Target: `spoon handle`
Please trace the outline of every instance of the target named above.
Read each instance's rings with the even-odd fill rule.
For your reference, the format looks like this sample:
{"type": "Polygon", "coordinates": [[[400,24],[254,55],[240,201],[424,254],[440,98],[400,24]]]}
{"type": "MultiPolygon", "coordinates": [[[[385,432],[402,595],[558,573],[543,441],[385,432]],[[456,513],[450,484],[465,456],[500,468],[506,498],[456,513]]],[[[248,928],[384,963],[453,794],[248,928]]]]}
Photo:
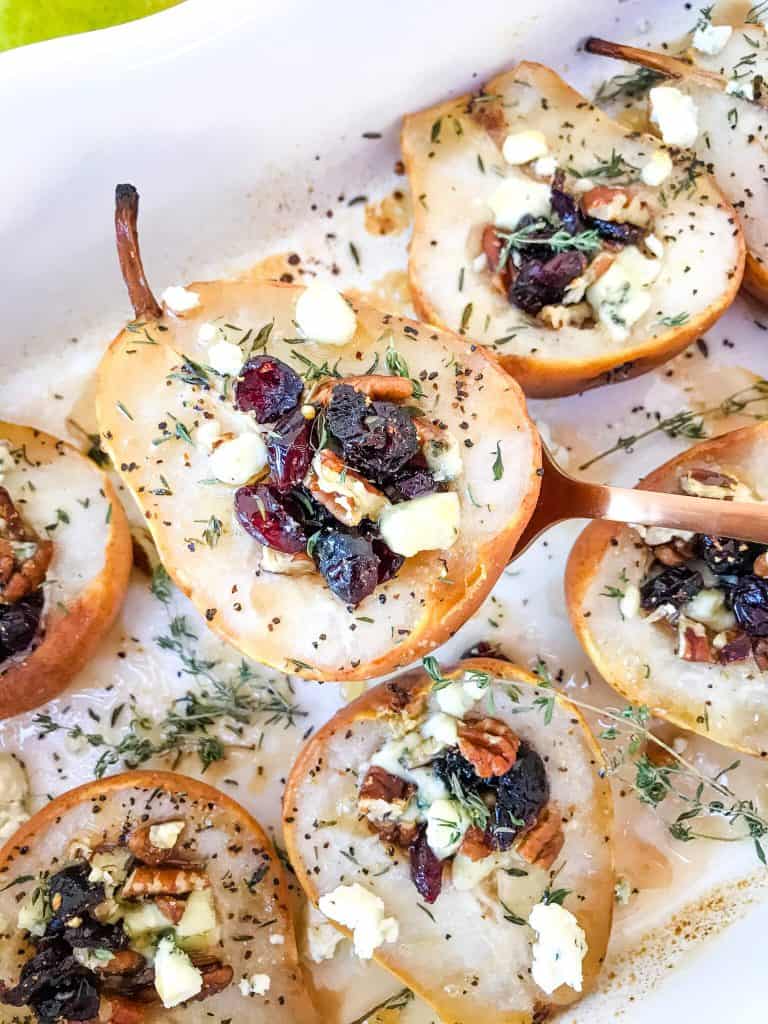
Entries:
{"type": "Polygon", "coordinates": [[[579,482],[579,513],[587,517],[648,526],[660,526],[768,544],[768,503],[739,502],[641,490],[612,487],[579,482]]]}

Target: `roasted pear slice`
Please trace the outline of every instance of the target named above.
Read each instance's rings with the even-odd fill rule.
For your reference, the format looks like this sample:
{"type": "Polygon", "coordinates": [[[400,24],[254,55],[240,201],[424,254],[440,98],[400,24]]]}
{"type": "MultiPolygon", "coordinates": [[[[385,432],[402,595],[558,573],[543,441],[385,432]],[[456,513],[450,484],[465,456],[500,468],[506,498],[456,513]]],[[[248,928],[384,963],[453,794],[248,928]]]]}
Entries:
{"type": "MultiPolygon", "coordinates": [[[[350,920],[357,952],[370,955],[428,1002],[445,1024],[479,1024],[489,1020],[519,1024],[546,1019],[551,1011],[573,1003],[594,984],[605,954],[611,925],[614,881],[611,838],[612,802],[601,753],[579,712],[516,665],[490,659],[471,659],[434,681],[439,673],[416,672],[376,687],[337,713],[303,748],[289,777],[284,802],[284,831],[289,858],[309,899],[346,935],[350,920]],[[553,913],[583,930],[582,961],[569,985],[542,976],[534,932],[526,923],[534,906],[546,899],[558,901],[574,916],[553,913]],[[377,927],[371,930],[344,901],[350,895],[376,909],[377,927]],[[513,774],[526,798],[511,811],[516,824],[505,829],[513,774]],[[447,845],[440,860],[429,853],[433,828],[447,845]],[[486,819],[498,845],[491,851],[480,818],[486,819]],[[477,783],[497,794],[495,802],[482,800],[477,783]],[[528,802],[538,801],[534,826],[528,802]],[[473,816],[475,827],[467,829],[464,810],[473,816]]],[[[560,953],[565,962],[569,940],[564,937],[560,953]]]]}
{"type": "MultiPolygon", "coordinates": [[[[88,783],[54,799],[27,821],[0,851],[0,909],[3,939],[0,943],[1,1023],[28,1020],[26,1008],[4,1004],[8,988],[17,984],[22,967],[34,954],[42,934],[49,937],[38,949],[52,943],[61,972],[78,970],[99,998],[98,1020],[115,1024],[192,1024],[238,1018],[265,1024],[319,1021],[306,991],[297,952],[284,872],[263,829],[238,803],[205,783],[169,772],[135,771],[88,783]],[[153,972],[150,958],[157,942],[168,945],[168,938],[185,953],[181,957],[182,978],[160,966],[158,953],[153,972]],[[202,990],[178,1006],[161,1004],[160,990],[169,1004],[189,973],[188,957],[202,974],[202,990]],[[53,877],[72,865],[71,882],[46,899],[53,877]],[[64,957],[70,937],[72,946],[91,950],[91,958],[64,957]],[[60,908],[76,904],[89,908],[62,921],[60,908]],[[84,891],[77,879],[88,878],[84,891]],[[77,866],[89,864],[90,875],[77,866]]],[[[37,994],[49,998],[49,1007],[73,994],[51,964],[48,990],[37,994]]]]}
{"type": "Polygon", "coordinates": [[[415,220],[408,270],[416,306],[425,319],[487,344],[530,396],[563,395],[640,374],[674,356],[713,323],[733,301],[743,274],[744,245],[737,218],[712,178],[691,163],[691,154],[660,151],[657,139],[632,133],[603,114],[552,71],[538,64],[524,63],[488,82],[480,94],[466,96],[405,117],[401,145],[414,197],[415,220]]]}
{"type": "Polygon", "coordinates": [[[63,441],[30,427],[0,421],[0,719],[38,706],[63,691],[89,658],[115,618],[126,591],[131,565],[131,540],[126,518],[112,485],[95,463],[63,441]]]}
{"type": "Polygon", "coordinates": [[[724,48],[716,55],[707,55],[692,49],[688,51],[691,61],[598,39],[590,39],[585,46],[589,51],[653,69],[669,78],[668,84],[690,96],[695,102],[699,131],[692,149],[700,163],[697,173],[705,169],[714,175],[719,187],[737,211],[744,233],[747,251],[743,285],[759,302],[768,303],[768,245],[765,226],[768,222],[768,199],[765,188],[765,167],[768,160],[766,95],[761,84],[768,75],[768,37],[765,26],[750,24],[736,27],[724,48]]]}
{"type": "MultiPolygon", "coordinates": [[[[190,285],[182,297],[191,309],[158,317],[144,286],[131,293],[140,317],[114,340],[99,370],[97,411],[104,442],[142,511],[166,569],[218,633],[247,655],[282,670],[320,679],[366,679],[407,664],[444,641],[473,613],[498,579],[534,507],[539,488],[540,444],[518,386],[485,351],[450,334],[321,292],[320,301],[341,312],[346,340],[316,341],[326,322],[322,317],[307,335],[300,330],[318,299],[318,291],[246,278],[190,285]],[[330,414],[329,397],[342,382],[354,412],[355,392],[374,401],[362,429],[375,429],[398,402],[391,445],[410,430],[411,416],[426,447],[433,439],[445,458],[433,471],[437,491],[423,507],[437,510],[414,526],[395,522],[388,540],[402,553],[391,579],[383,578],[368,596],[352,604],[333,593],[310,557],[328,535],[356,545],[362,508],[373,527],[377,516],[397,519],[406,504],[371,486],[328,445],[330,414]],[[317,534],[285,526],[276,473],[316,455],[311,449],[323,450],[313,464],[324,477],[325,492],[303,463],[291,486],[296,516],[321,516],[317,534]],[[254,366],[267,367],[280,383],[260,392],[260,422],[242,408],[254,366]],[[260,541],[243,527],[243,508],[234,499],[244,493],[266,539],[260,541]],[[284,411],[283,401],[297,418],[297,435],[262,420],[284,411]],[[270,455],[247,464],[221,458],[233,446],[270,455]],[[223,352],[236,357],[228,375],[210,368],[223,352]],[[300,438],[289,455],[277,450],[276,435],[300,438]],[[450,536],[440,516],[445,504],[456,514],[450,536]],[[266,491],[250,487],[271,472],[266,491]],[[304,415],[313,426],[302,435],[304,415]],[[310,496],[318,501],[304,513],[310,496]],[[250,356],[247,373],[240,365],[250,356]]],[[[379,437],[372,457],[391,452],[390,441],[379,437]]],[[[141,278],[132,259],[129,286],[141,278]]]]}
{"type": "MultiPolygon", "coordinates": [[[[567,565],[566,592],[571,621],[584,648],[607,682],[628,699],[648,706],[654,714],[725,745],[764,757],[768,751],[768,702],[764,677],[768,662],[768,584],[761,576],[766,559],[761,546],[713,537],[595,522],[587,527],[576,542],[567,565]]],[[[696,445],[646,476],[638,486],[649,490],[683,492],[724,500],[767,500],[765,480],[768,425],[757,424],[696,445]]]]}

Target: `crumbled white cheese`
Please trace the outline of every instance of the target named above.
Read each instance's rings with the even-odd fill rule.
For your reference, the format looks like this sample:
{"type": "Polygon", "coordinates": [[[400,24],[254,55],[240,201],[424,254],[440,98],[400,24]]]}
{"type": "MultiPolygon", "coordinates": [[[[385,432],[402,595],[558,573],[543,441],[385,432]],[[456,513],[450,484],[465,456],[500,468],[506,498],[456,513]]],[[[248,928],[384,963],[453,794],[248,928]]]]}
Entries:
{"type": "Polygon", "coordinates": [[[9,472],[14,466],[14,460],[11,454],[11,445],[6,441],[0,441],[0,484],[2,484],[5,474],[9,472]]]}
{"type": "Polygon", "coordinates": [[[488,198],[488,204],[492,210],[495,226],[511,230],[515,228],[523,216],[546,217],[551,211],[551,189],[548,183],[536,182],[521,174],[506,178],[488,198]]]}
{"type": "Polygon", "coordinates": [[[442,860],[453,855],[458,849],[471,822],[461,803],[452,799],[437,799],[430,806],[427,813],[426,839],[429,846],[437,858],[442,860]]]}
{"type": "Polygon", "coordinates": [[[504,141],[502,148],[502,154],[506,162],[511,165],[522,165],[547,155],[548,149],[547,139],[543,133],[537,130],[530,129],[509,134],[504,141]]]}
{"type": "Polygon", "coordinates": [[[243,365],[243,359],[240,347],[232,342],[221,341],[209,346],[207,357],[208,364],[213,370],[222,375],[233,377],[238,375],[243,365]]]}
{"type": "Polygon", "coordinates": [[[451,882],[453,887],[460,891],[467,891],[474,888],[495,870],[508,866],[516,856],[513,850],[493,853],[478,860],[473,860],[460,852],[456,853],[451,865],[451,882]]]}
{"type": "Polygon", "coordinates": [[[371,765],[382,768],[390,774],[408,781],[413,781],[412,775],[408,766],[411,762],[409,756],[419,745],[421,741],[420,735],[416,732],[410,732],[401,738],[389,740],[371,757],[371,765]]]}
{"type": "Polygon", "coordinates": [[[477,701],[482,699],[487,693],[487,684],[483,685],[472,675],[467,675],[446,685],[441,686],[435,693],[437,704],[444,713],[460,720],[474,705],[477,701]]]}
{"type": "Polygon", "coordinates": [[[315,566],[312,560],[301,553],[292,554],[283,552],[264,546],[262,550],[260,567],[263,571],[280,574],[291,575],[305,575],[315,571],[315,566]]]}
{"type": "Polygon", "coordinates": [[[351,526],[358,525],[364,517],[375,521],[385,507],[390,504],[385,495],[366,483],[360,475],[341,464],[341,468],[337,468],[335,461],[327,458],[324,451],[317,451],[313,459],[312,466],[315,473],[317,485],[321,491],[332,496],[344,514],[344,524],[351,526]]]}
{"type": "Polygon", "coordinates": [[[222,430],[221,425],[217,419],[204,420],[194,432],[193,439],[197,447],[208,453],[212,451],[215,444],[221,436],[222,430]]]}
{"type": "Polygon", "coordinates": [[[204,935],[214,932],[217,926],[217,921],[212,891],[208,889],[190,892],[182,916],[176,926],[176,934],[181,938],[188,938],[192,936],[204,935]]]}
{"type": "Polygon", "coordinates": [[[395,917],[385,917],[385,905],[381,899],[358,883],[347,885],[340,885],[331,892],[320,897],[318,905],[321,912],[334,921],[352,930],[355,954],[362,959],[370,959],[375,949],[385,943],[395,942],[399,934],[399,926],[395,917]]]}
{"type": "Polygon", "coordinates": [[[382,511],[379,520],[380,535],[391,550],[406,557],[410,557],[422,551],[450,548],[458,538],[461,512],[459,498],[455,492],[435,492],[393,505],[386,506],[382,511]]]}
{"type": "Polygon", "coordinates": [[[116,849],[94,852],[90,858],[90,870],[88,881],[114,887],[122,883],[127,878],[127,865],[132,855],[127,848],[114,848],[116,849]]]}
{"type": "Polygon", "coordinates": [[[463,468],[463,461],[460,442],[452,433],[445,431],[440,439],[430,439],[426,441],[423,451],[427,464],[435,480],[441,482],[454,480],[461,475],[463,468]]]}
{"type": "Polygon", "coordinates": [[[428,738],[434,738],[446,746],[453,746],[457,744],[458,730],[458,719],[443,712],[438,712],[428,717],[421,727],[421,734],[428,738]]]}
{"type": "Polygon", "coordinates": [[[565,983],[577,992],[581,992],[583,979],[582,962],[588,950],[585,933],[572,913],[557,903],[538,903],[533,908],[528,918],[529,925],[537,934],[537,941],[532,945],[533,960],[531,973],[534,981],[545,993],[550,994],[565,983]]]}
{"type": "Polygon", "coordinates": [[[270,944],[275,946],[284,945],[285,941],[285,936],[281,934],[274,934],[270,936],[270,944]]]}
{"type": "Polygon", "coordinates": [[[171,936],[164,936],[160,941],[156,951],[154,963],[154,984],[164,1008],[172,1008],[199,994],[203,985],[203,977],[201,971],[195,967],[187,953],[177,947],[171,936]]]}
{"type": "MultiPolygon", "coordinates": [[[[447,787],[433,769],[428,766],[412,768],[410,772],[411,780],[416,784],[418,791],[417,802],[418,806],[417,811],[432,806],[435,801],[446,798],[450,795],[447,787]]],[[[439,753],[444,747],[440,745],[434,753],[439,753]]],[[[403,815],[406,819],[411,817],[410,813],[403,815]]]]}
{"type": "Polygon", "coordinates": [[[472,270],[478,273],[480,273],[486,270],[488,266],[488,261],[485,253],[481,253],[472,260],[472,270]]]}
{"type": "Polygon", "coordinates": [[[693,45],[695,49],[704,54],[715,56],[724,50],[732,35],[734,29],[729,25],[715,25],[708,23],[698,26],[693,37],[693,45]]]}
{"type": "Polygon", "coordinates": [[[641,179],[643,183],[651,187],[659,187],[669,176],[673,170],[673,162],[668,152],[661,149],[657,149],[643,166],[641,170],[641,179]]]}
{"type": "Polygon", "coordinates": [[[206,322],[199,327],[198,334],[198,340],[201,344],[208,345],[218,337],[219,333],[219,329],[214,323],[206,322]]]}
{"type": "Polygon", "coordinates": [[[24,767],[18,760],[8,753],[0,753],[0,844],[10,837],[29,816],[27,805],[29,797],[29,784],[24,767]]]}
{"type": "Polygon", "coordinates": [[[548,178],[553,177],[557,170],[558,166],[558,161],[556,157],[552,155],[545,155],[535,161],[533,165],[533,172],[537,177],[548,178]]]}
{"type": "Polygon", "coordinates": [[[756,80],[754,76],[749,75],[739,78],[733,78],[729,80],[726,86],[726,93],[732,95],[751,101],[755,100],[755,86],[756,80]]]}
{"type": "Polygon", "coordinates": [[[114,957],[114,953],[106,949],[100,948],[92,949],[77,947],[72,950],[73,958],[84,967],[92,971],[98,972],[114,957]]]}
{"type": "Polygon", "coordinates": [[[239,990],[244,997],[255,995],[263,996],[268,992],[271,986],[271,979],[269,975],[265,974],[253,974],[250,978],[244,977],[239,981],[239,990]]]}
{"type": "Polygon", "coordinates": [[[651,233],[645,237],[644,241],[647,248],[657,259],[661,259],[664,254],[664,244],[655,234],[651,233]]]}
{"type": "Polygon", "coordinates": [[[333,958],[339,944],[344,941],[344,937],[314,906],[310,905],[306,931],[306,951],[310,960],[316,964],[333,958]]]}
{"type": "Polygon", "coordinates": [[[586,295],[599,320],[606,328],[611,338],[616,341],[625,341],[629,336],[631,327],[647,313],[651,304],[648,288],[659,274],[661,263],[657,260],[644,257],[636,246],[627,246],[620,253],[608,269],[587,291],[586,295]]]}
{"type": "Polygon", "coordinates": [[[619,610],[622,618],[627,619],[633,618],[638,614],[640,607],[641,597],[639,588],[634,584],[629,584],[625,587],[623,595],[619,601],[619,610]]]}
{"type": "Polygon", "coordinates": [[[693,99],[675,87],[669,86],[658,86],[650,90],[649,95],[651,106],[651,121],[658,125],[664,142],[672,146],[688,147],[693,145],[698,135],[698,109],[693,99]]]}
{"type": "Polygon", "coordinates": [[[732,611],[725,606],[725,592],[717,588],[703,588],[690,601],[685,604],[682,610],[687,617],[707,626],[716,632],[721,632],[733,628],[736,624],[736,620],[732,611]]]}
{"type": "Polygon", "coordinates": [[[149,833],[149,841],[151,845],[157,849],[168,850],[173,848],[185,827],[184,821],[169,821],[156,824],[150,826],[149,833]]]}
{"type": "Polygon", "coordinates": [[[670,543],[672,540],[677,539],[687,541],[693,538],[694,533],[689,531],[680,530],[661,527],[648,527],[638,524],[629,524],[649,546],[656,546],[670,543]]]}
{"type": "Polygon", "coordinates": [[[631,885],[628,879],[624,875],[617,878],[614,887],[614,893],[616,901],[619,905],[625,906],[629,904],[632,893],[631,885]]]}
{"type": "Polygon", "coordinates": [[[209,462],[212,473],[220,481],[234,485],[244,484],[263,470],[267,463],[267,451],[265,443],[259,434],[254,432],[248,432],[218,445],[210,456],[209,462]]]}
{"type": "Polygon", "coordinates": [[[296,304],[295,319],[298,327],[307,338],[322,344],[345,346],[353,337],[357,328],[357,319],[350,305],[338,291],[324,281],[316,280],[303,291],[296,304]]]}
{"type": "Polygon", "coordinates": [[[200,305],[200,298],[198,293],[187,289],[182,286],[172,286],[165,289],[161,295],[161,300],[170,311],[177,314],[189,311],[200,305]]]}
{"type": "Polygon", "coordinates": [[[39,937],[44,934],[50,915],[48,903],[40,889],[35,889],[22,903],[19,908],[17,919],[18,928],[23,931],[27,931],[32,935],[39,937]]]}

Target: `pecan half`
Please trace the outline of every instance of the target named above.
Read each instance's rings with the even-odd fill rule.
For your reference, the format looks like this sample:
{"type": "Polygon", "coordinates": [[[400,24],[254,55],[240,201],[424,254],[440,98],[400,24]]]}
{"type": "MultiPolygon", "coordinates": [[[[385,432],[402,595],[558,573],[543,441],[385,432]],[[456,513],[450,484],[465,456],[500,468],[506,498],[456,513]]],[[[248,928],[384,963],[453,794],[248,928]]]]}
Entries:
{"type": "Polygon", "coordinates": [[[184,913],[186,906],[185,901],[172,896],[160,896],[155,901],[158,908],[161,912],[171,923],[176,924],[180,921],[184,913]]]}
{"type": "Polygon", "coordinates": [[[405,849],[408,849],[415,840],[419,831],[419,825],[416,821],[378,820],[366,819],[366,824],[370,832],[379,836],[383,842],[405,849]]]}
{"type": "Polygon", "coordinates": [[[115,952],[111,958],[98,966],[98,973],[105,975],[130,975],[135,974],[143,968],[146,962],[144,957],[136,951],[129,949],[123,949],[115,952]]]}
{"type": "Polygon", "coordinates": [[[459,851],[463,855],[474,861],[479,861],[490,855],[493,851],[493,847],[488,833],[476,826],[470,826],[467,830],[463,838],[459,851]]]}
{"type": "Polygon", "coordinates": [[[204,871],[194,868],[188,868],[153,866],[142,866],[134,869],[123,887],[121,894],[123,899],[138,898],[147,896],[180,895],[209,888],[211,884],[210,879],[204,871]]]}
{"type": "Polygon", "coordinates": [[[165,824],[178,823],[175,819],[173,822],[152,821],[138,826],[131,831],[127,838],[126,844],[133,855],[139,860],[146,864],[156,866],[171,861],[179,861],[179,844],[183,831],[179,833],[171,847],[159,846],[152,842],[152,830],[165,824]]]}
{"type": "Polygon", "coordinates": [[[708,637],[704,626],[686,617],[681,614],[678,625],[678,656],[685,660],[693,662],[711,662],[713,658],[708,637]]]}
{"type": "Polygon", "coordinates": [[[516,847],[517,853],[529,863],[549,869],[563,848],[564,838],[561,821],[556,809],[548,805],[542,812],[538,820],[524,835],[516,847]]]}
{"type": "Polygon", "coordinates": [[[651,211],[647,202],[643,197],[624,188],[608,186],[598,186],[585,193],[581,201],[582,210],[589,217],[612,222],[630,223],[640,227],[647,227],[651,219],[651,211]]]}
{"type": "Polygon", "coordinates": [[[458,744],[461,755],[472,764],[479,778],[488,778],[505,774],[515,762],[520,741],[507,725],[493,718],[486,717],[477,719],[469,719],[459,725],[458,732],[458,744]]]}
{"type": "Polygon", "coordinates": [[[317,387],[311,397],[312,404],[326,405],[330,400],[333,390],[340,385],[348,385],[372,400],[380,400],[393,402],[409,400],[413,395],[413,384],[409,379],[395,375],[377,374],[368,374],[364,375],[352,375],[341,378],[334,378],[324,382],[317,387]]]}

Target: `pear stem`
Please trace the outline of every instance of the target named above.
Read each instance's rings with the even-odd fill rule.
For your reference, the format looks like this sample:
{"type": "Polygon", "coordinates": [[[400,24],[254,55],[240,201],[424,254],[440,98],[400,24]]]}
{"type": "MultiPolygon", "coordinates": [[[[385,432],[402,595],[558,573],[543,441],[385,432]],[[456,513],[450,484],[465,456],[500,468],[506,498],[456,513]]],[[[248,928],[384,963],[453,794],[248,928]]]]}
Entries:
{"type": "Polygon", "coordinates": [[[146,318],[157,319],[163,316],[162,308],[155,298],[146,279],[140,253],[137,224],[139,200],[139,193],[132,184],[117,184],[115,191],[115,226],[117,249],[120,267],[137,320],[146,318]]]}
{"type": "Polygon", "coordinates": [[[590,37],[585,44],[586,52],[624,61],[651,69],[671,78],[686,80],[723,92],[727,83],[723,75],[700,68],[684,60],[665,54],[613,42],[595,37],[590,37]]]}

